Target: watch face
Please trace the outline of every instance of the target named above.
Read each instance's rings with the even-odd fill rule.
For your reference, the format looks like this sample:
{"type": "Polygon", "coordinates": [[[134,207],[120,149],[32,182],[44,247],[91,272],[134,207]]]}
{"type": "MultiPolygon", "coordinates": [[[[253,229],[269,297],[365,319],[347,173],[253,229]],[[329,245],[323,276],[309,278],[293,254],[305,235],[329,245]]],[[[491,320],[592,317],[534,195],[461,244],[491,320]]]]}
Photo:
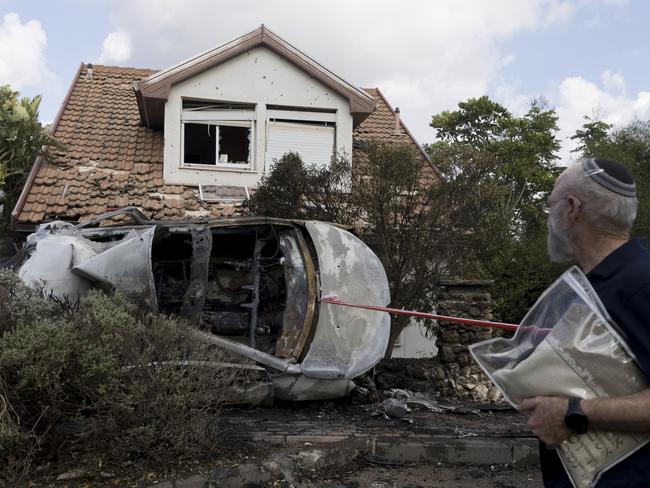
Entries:
{"type": "Polygon", "coordinates": [[[565,418],[565,422],[568,428],[576,432],[581,434],[586,432],[588,427],[588,420],[587,416],[582,413],[576,413],[568,413],[565,418]]]}

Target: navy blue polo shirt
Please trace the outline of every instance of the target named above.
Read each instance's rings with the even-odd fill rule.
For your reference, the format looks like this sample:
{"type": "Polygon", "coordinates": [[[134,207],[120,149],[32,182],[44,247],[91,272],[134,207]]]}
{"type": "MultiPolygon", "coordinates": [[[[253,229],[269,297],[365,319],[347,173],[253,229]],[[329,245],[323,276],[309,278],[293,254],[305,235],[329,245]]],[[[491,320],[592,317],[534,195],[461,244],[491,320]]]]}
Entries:
{"type": "MultiPolygon", "coordinates": [[[[636,238],[629,241],[611,253],[587,275],[590,282],[614,321],[626,336],[628,345],[635,355],[639,365],[646,375],[646,383],[650,386],[650,256],[645,239],[636,238]]],[[[604,473],[596,488],[624,487],[629,488],[650,486],[650,443],[635,453],[604,473]]],[[[572,486],[555,451],[546,449],[542,444],[540,456],[545,487],[562,488],[572,486]]]]}

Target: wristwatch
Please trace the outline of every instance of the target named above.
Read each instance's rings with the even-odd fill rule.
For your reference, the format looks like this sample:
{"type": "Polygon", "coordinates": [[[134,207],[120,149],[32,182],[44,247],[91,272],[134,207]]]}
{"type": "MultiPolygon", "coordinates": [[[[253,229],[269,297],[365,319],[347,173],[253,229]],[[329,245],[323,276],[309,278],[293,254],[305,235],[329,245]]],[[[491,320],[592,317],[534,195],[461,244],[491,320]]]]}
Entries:
{"type": "Polygon", "coordinates": [[[574,397],[570,397],[567,411],[564,420],[565,423],[568,428],[576,433],[583,434],[587,432],[589,424],[588,418],[582,410],[580,404],[582,398],[574,397]]]}

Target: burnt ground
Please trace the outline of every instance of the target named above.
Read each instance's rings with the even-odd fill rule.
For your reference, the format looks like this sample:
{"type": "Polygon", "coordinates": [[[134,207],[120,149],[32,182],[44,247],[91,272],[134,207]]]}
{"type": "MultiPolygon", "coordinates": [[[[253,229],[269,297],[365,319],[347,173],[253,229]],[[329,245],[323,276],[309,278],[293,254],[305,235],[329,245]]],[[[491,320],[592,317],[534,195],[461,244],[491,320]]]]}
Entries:
{"type": "Polygon", "coordinates": [[[357,437],[372,435],[454,435],[459,438],[472,435],[492,437],[531,437],[526,415],[504,405],[493,405],[465,403],[461,404],[443,403],[439,404],[441,411],[414,410],[403,419],[389,419],[377,414],[379,410],[377,404],[367,405],[350,405],[345,401],[324,402],[282,403],[270,408],[244,409],[233,409],[223,412],[219,423],[221,435],[234,439],[245,444],[258,434],[265,434],[268,439],[275,440],[278,435],[298,436],[303,435],[343,435],[357,437]]]}
{"type": "MultiPolygon", "coordinates": [[[[322,448],[336,451],[356,443],[359,447],[353,460],[325,465],[319,469],[303,469],[299,478],[301,486],[326,488],[396,488],[440,487],[440,488],[463,488],[542,486],[535,447],[531,456],[519,464],[490,462],[490,452],[481,458],[480,441],[487,441],[486,450],[520,440],[536,446],[526,423],[526,416],[507,407],[481,404],[444,405],[449,408],[441,412],[418,410],[406,416],[404,420],[375,415],[377,407],[372,405],[347,405],[342,402],[280,405],[271,409],[233,410],[225,413],[220,423],[222,436],[248,449],[252,458],[279,450],[311,452],[322,448]],[[431,461],[430,459],[412,460],[415,451],[434,438],[446,445],[479,442],[479,453],[461,454],[460,451],[441,453],[440,461],[431,461]],[[368,439],[381,439],[393,447],[375,456],[367,446],[368,439]],[[462,462],[462,458],[473,462],[470,465],[462,462]],[[452,452],[460,452],[456,460],[452,452]]],[[[258,486],[289,486],[273,481],[258,486]]]]}
{"type": "Polygon", "coordinates": [[[181,462],[173,466],[104,466],[100,469],[82,455],[68,463],[50,467],[32,481],[32,487],[115,487],[152,488],[170,481],[183,479],[193,474],[202,474],[205,479],[204,487],[269,487],[382,488],[467,487],[476,488],[491,487],[504,488],[541,485],[534,441],[527,427],[525,415],[506,407],[472,404],[450,405],[438,412],[418,410],[406,416],[406,420],[375,415],[377,405],[354,405],[342,401],[276,405],[272,408],[233,409],[223,412],[218,422],[216,438],[211,441],[218,450],[202,459],[181,462]],[[57,475],[80,467],[87,474],[76,480],[56,481],[57,475]],[[503,458],[503,452],[509,456],[518,449],[523,453],[516,462],[503,458]],[[281,467],[273,476],[269,476],[269,461],[281,467]],[[104,480],[99,473],[103,471],[114,475],[104,480]]]}

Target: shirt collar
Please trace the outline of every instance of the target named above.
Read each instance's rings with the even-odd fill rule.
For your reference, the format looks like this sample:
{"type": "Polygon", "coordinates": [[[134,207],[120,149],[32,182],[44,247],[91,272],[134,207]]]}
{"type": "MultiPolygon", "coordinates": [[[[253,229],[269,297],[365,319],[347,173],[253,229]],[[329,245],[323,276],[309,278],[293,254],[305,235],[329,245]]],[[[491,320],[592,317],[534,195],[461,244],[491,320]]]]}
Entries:
{"type": "Polygon", "coordinates": [[[624,264],[630,260],[637,254],[644,251],[647,251],[647,246],[646,239],[641,237],[631,239],[608,255],[594,268],[588,274],[589,277],[594,276],[600,276],[606,278],[611,276],[621,269],[623,264],[624,264]]]}

